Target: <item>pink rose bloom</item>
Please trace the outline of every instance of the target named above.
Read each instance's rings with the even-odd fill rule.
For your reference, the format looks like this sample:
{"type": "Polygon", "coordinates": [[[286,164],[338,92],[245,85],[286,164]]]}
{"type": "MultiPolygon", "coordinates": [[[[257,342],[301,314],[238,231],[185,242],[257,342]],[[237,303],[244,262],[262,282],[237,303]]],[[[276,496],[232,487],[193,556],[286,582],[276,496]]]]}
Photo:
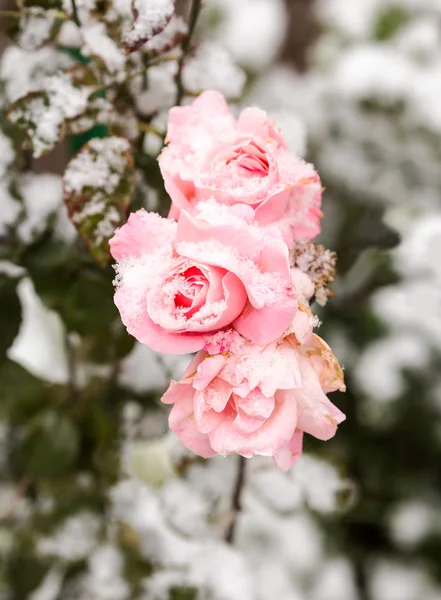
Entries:
{"type": "Polygon", "coordinates": [[[170,428],[177,434],[183,444],[197,454],[206,458],[216,455],[239,454],[247,458],[255,455],[272,456],[280,470],[288,470],[302,451],[303,432],[322,440],[328,440],[335,434],[337,427],[345,418],[344,414],[328,400],[326,394],[337,389],[344,391],[342,370],[327,344],[314,334],[310,334],[307,343],[301,344],[295,333],[265,346],[257,346],[231,330],[217,335],[194,358],[181,381],[171,383],[161,401],[173,405],[169,419],[170,428]]]}
{"type": "Polygon", "coordinates": [[[204,347],[207,335],[231,326],[254,343],[266,344],[282,336],[292,321],[297,309],[297,303],[290,276],[287,246],[281,238],[263,231],[216,203],[208,203],[197,218],[182,210],[178,222],[142,210],[131,214],[126,224],[118,230],[110,241],[111,252],[116,261],[116,286],[115,301],[127,330],[140,341],[156,351],[175,354],[197,351],[204,347]]]}
{"type": "Polygon", "coordinates": [[[169,217],[177,218],[181,209],[194,215],[200,201],[212,198],[217,202],[231,206],[241,205],[259,225],[265,227],[272,225],[278,227],[290,248],[295,242],[311,240],[320,232],[322,186],[319,177],[313,167],[289,151],[283,138],[265,112],[257,108],[246,108],[236,122],[222,95],[214,91],[205,91],[190,106],[174,107],[169,111],[167,141],[168,145],[158,158],[166,188],[173,202],[169,217]]]}

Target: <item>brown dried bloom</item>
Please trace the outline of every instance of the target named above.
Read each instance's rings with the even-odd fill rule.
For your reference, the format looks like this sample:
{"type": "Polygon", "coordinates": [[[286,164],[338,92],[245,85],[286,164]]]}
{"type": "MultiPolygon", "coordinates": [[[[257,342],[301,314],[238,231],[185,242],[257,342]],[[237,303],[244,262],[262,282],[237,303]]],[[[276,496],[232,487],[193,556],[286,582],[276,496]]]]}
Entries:
{"type": "Polygon", "coordinates": [[[337,259],[336,253],[327,249],[323,246],[312,242],[306,242],[304,243],[297,243],[291,254],[291,265],[299,269],[309,276],[315,287],[315,299],[319,305],[324,306],[328,298],[333,296],[334,292],[327,287],[335,280],[336,274],[335,266],[337,259]]]}

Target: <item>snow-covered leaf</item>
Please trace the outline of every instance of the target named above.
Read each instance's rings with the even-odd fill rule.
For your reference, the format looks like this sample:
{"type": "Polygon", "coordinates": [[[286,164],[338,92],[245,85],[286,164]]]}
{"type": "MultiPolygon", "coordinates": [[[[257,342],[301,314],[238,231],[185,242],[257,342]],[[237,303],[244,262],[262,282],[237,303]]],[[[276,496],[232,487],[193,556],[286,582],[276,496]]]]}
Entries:
{"type": "Polygon", "coordinates": [[[49,94],[44,91],[31,92],[17,100],[9,106],[6,115],[9,120],[21,130],[23,131],[26,137],[22,147],[32,150],[34,156],[39,157],[48,152],[64,137],[64,116],[62,110],[59,108],[51,106],[49,94]]]}
{"type": "Polygon", "coordinates": [[[58,33],[63,22],[68,17],[60,11],[51,9],[49,10],[34,6],[21,10],[21,16],[18,20],[15,16],[8,19],[6,26],[6,32],[8,36],[12,41],[25,50],[32,51],[40,48],[53,39],[58,33]]]}
{"type": "Polygon", "coordinates": [[[113,105],[105,99],[97,97],[92,99],[88,104],[84,113],[66,122],[67,133],[75,135],[86,132],[97,124],[108,124],[115,116],[115,111],[113,105]]]}
{"type": "Polygon", "coordinates": [[[188,28],[186,23],[180,16],[174,15],[162,32],[161,32],[154,36],[144,45],[143,50],[152,58],[169,51],[182,43],[185,39],[188,32],[188,28]]]}
{"type": "Polygon", "coordinates": [[[8,109],[7,116],[9,120],[25,133],[26,138],[23,146],[32,149],[34,157],[39,157],[52,149],[62,138],[65,132],[65,119],[72,119],[82,114],[86,109],[89,96],[92,90],[86,87],[79,87],[72,78],[70,72],[66,72],[46,77],[43,83],[43,90],[31,92],[12,103],[8,109]]]}
{"type": "Polygon", "coordinates": [[[170,21],[174,13],[174,0],[132,0],[133,23],[129,31],[123,37],[123,49],[128,54],[138,49],[146,42],[156,35],[162,32],[170,21]]]}
{"type": "Polygon", "coordinates": [[[107,264],[110,258],[108,242],[115,229],[123,223],[126,211],[134,189],[135,179],[134,162],[128,141],[117,136],[101,139],[95,138],[86,144],[67,166],[63,179],[64,197],[70,217],[94,257],[102,264],[107,264]]]}
{"type": "Polygon", "coordinates": [[[109,74],[115,75],[123,71],[126,60],[124,54],[107,33],[104,23],[99,22],[88,26],[83,29],[83,44],[82,51],[84,55],[93,57],[101,63],[109,74]]]}

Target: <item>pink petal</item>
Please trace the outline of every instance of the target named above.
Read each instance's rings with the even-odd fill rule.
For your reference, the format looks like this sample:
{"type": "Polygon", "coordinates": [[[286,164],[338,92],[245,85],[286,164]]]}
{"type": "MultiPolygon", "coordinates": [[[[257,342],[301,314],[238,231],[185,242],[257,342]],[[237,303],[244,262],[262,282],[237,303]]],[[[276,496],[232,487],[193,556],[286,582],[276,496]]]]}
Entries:
{"type": "Polygon", "coordinates": [[[303,383],[303,389],[293,391],[297,400],[299,408],[298,427],[305,432],[310,434],[319,439],[325,441],[334,436],[338,425],[345,419],[345,415],[336,407],[332,404],[323,391],[319,379],[310,362],[307,358],[299,357],[303,383]]]}
{"type": "Polygon", "coordinates": [[[183,395],[180,400],[175,403],[169,415],[169,428],[176,433],[183,445],[198,455],[208,459],[217,453],[211,447],[207,436],[198,431],[194,417],[193,410],[193,391],[191,386],[187,386],[191,392],[186,391],[183,395]]]}
{"type": "Polygon", "coordinates": [[[296,429],[290,442],[286,447],[282,448],[277,452],[275,454],[273,458],[276,465],[279,469],[286,472],[301,455],[302,454],[303,438],[303,432],[297,429],[296,429]]]}
{"type": "Polygon", "coordinates": [[[214,411],[219,412],[224,411],[231,396],[232,392],[232,388],[230,384],[219,377],[216,377],[205,390],[204,393],[207,403],[214,411]]]}
{"type": "Polygon", "coordinates": [[[288,187],[288,188],[274,194],[268,196],[268,198],[257,206],[255,210],[256,220],[261,223],[270,223],[282,218],[288,207],[292,192],[292,187],[288,187]]]}
{"type": "Polygon", "coordinates": [[[253,434],[244,434],[237,430],[233,418],[226,419],[213,431],[209,434],[210,444],[220,455],[239,454],[248,457],[255,455],[273,456],[280,448],[287,445],[291,439],[296,427],[297,419],[297,407],[295,402],[288,392],[280,391],[275,396],[275,407],[270,418],[253,434]]]}
{"type": "Polygon", "coordinates": [[[169,333],[152,321],[149,316],[146,310],[140,314],[126,310],[129,304],[127,294],[123,286],[116,291],[114,298],[115,303],[121,313],[121,318],[129,333],[134,336],[137,340],[146,345],[155,351],[170,354],[184,354],[198,351],[202,349],[205,343],[203,336],[201,334],[169,333]]]}
{"type": "Polygon", "coordinates": [[[173,404],[179,400],[186,397],[193,397],[193,393],[191,385],[187,384],[183,384],[179,382],[172,380],[170,383],[168,388],[161,398],[161,402],[165,404],[173,404]]]}
{"type": "Polygon", "coordinates": [[[237,130],[246,133],[252,134],[260,137],[264,139],[271,138],[275,140],[281,147],[286,148],[286,143],[282,135],[275,129],[274,124],[268,117],[267,113],[260,109],[254,107],[250,107],[243,110],[239,117],[237,124],[237,130]]]}
{"type": "Polygon", "coordinates": [[[225,366],[226,360],[224,356],[219,354],[205,359],[204,361],[200,363],[193,381],[193,386],[196,390],[201,391],[205,389],[220,372],[223,368],[225,366]]]}
{"type": "Polygon", "coordinates": [[[150,213],[142,209],[134,213],[131,213],[126,224],[116,231],[114,235],[109,241],[110,248],[113,258],[116,260],[131,256],[136,257],[153,252],[158,244],[171,246],[176,230],[176,223],[170,220],[161,217],[155,213],[150,213]]]}
{"type": "Polygon", "coordinates": [[[237,431],[245,435],[254,433],[265,423],[265,419],[261,417],[251,416],[239,409],[236,417],[233,423],[237,431]]]}
{"type": "Polygon", "coordinates": [[[240,334],[258,345],[266,345],[279,338],[283,335],[288,328],[296,312],[298,304],[296,300],[292,297],[287,297],[282,301],[260,309],[256,309],[249,305],[244,311],[239,318],[234,321],[233,326],[240,334]]]}
{"type": "Polygon", "coordinates": [[[245,398],[237,398],[236,402],[241,411],[249,416],[267,419],[271,416],[275,406],[275,401],[274,397],[267,398],[258,388],[256,388],[250,392],[245,398]]]}
{"type": "Polygon", "coordinates": [[[196,391],[194,397],[194,414],[197,428],[201,433],[208,434],[220,424],[225,417],[223,414],[215,411],[209,406],[203,392],[196,391]]]}

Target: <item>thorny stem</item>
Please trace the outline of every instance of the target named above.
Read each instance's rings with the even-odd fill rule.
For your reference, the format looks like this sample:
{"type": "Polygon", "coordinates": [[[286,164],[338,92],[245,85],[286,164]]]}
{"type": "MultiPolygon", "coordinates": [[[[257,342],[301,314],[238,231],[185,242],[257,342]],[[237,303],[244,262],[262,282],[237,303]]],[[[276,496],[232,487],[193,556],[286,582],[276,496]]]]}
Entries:
{"type": "Polygon", "coordinates": [[[246,468],[246,458],[239,456],[238,459],[238,468],[233,492],[231,509],[232,515],[231,522],[226,532],[225,541],[230,544],[234,543],[236,529],[238,516],[242,509],[242,492],[245,484],[246,468]]]}
{"type": "Polygon", "coordinates": [[[72,16],[73,20],[78,27],[81,27],[81,24],[79,18],[78,11],[76,3],[76,0],[71,0],[72,4],[72,16]]]}
{"type": "Polygon", "coordinates": [[[180,106],[184,94],[184,90],[182,78],[183,73],[183,69],[188,52],[189,51],[191,42],[196,25],[202,6],[202,0],[193,0],[188,25],[188,33],[182,45],[182,54],[178,63],[178,70],[176,76],[176,80],[177,90],[175,104],[180,106]]]}

